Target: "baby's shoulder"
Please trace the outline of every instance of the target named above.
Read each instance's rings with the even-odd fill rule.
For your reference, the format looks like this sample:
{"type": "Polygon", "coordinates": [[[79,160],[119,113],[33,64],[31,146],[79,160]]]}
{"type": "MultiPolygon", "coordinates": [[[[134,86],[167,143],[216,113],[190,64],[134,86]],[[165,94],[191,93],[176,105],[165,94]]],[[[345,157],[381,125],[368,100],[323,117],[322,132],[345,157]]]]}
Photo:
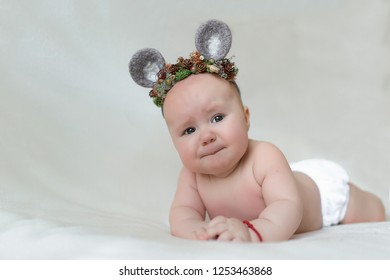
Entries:
{"type": "Polygon", "coordinates": [[[277,166],[281,164],[285,165],[286,159],[283,153],[277,146],[270,142],[262,141],[250,140],[250,156],[254,165],[258,168],[262,169],[262,170],[277,166]]]}
{"type": "Polygon", "coordinates": [[[278,154],[282,153],[280,149],[277,146],[270,142],[264,141],[252,140],[252,138],[249,142],[250,153],[254,154],[257,156],[266,156],[270,154],[278,154]]]}

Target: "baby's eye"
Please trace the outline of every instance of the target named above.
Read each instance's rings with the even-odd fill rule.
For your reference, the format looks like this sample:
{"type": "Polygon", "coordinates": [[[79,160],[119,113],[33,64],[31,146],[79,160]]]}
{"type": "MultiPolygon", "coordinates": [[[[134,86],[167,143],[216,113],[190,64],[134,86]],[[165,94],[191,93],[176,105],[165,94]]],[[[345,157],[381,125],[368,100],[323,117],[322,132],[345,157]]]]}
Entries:
{"type": "Polygon", "coordinates": [[[213,117],[212,122],[212,123],[216,123],[221,121],[225,118],[224,117],[223,115],[217,115],[213,117]]]}
{"type": "Polygon", "coordinates": [[[186,129],[185,129],[183,133],[185,135],[189,135],[195,132],[195,128],[191,127],[186,129]]]}

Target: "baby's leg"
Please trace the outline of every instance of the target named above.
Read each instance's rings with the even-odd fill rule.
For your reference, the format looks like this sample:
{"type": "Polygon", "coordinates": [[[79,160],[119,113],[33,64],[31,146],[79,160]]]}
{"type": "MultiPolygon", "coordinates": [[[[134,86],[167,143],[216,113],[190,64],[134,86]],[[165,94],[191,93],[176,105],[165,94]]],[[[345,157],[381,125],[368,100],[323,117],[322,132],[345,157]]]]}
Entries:
{"type": "Polygon", "coordinates": [[[371,193],[359,189],[355,184],[349,183],[350,189],[350,196],[348,205],[345,217],[341,222],[343,224],[353,223],[368,222],[376,222],[385,220],[385,212],[384,205],[378,197],[371,193]]]}

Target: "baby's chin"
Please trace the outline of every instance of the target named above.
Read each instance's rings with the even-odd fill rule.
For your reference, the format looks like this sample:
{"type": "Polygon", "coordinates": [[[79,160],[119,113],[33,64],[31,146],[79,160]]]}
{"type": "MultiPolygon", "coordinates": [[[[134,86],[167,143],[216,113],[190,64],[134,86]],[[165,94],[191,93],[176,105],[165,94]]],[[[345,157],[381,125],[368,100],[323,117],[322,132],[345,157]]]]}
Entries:
{"type": "Polygon", "coordinates": [[[211,165],[204,167],[193,168],[191,171],[198,174],[211,176],[220,177],[226,177],[233,173],[238,164],[239,163],[232,164],[232,162],[227,163],[229,164],[219,164],[211,165]]]}

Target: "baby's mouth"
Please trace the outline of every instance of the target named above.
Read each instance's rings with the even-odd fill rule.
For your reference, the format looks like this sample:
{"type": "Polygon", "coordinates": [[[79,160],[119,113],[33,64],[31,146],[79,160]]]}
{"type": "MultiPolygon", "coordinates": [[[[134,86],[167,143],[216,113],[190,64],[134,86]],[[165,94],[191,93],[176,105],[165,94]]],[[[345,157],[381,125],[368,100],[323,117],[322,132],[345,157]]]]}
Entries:
{"type": "Polygon", "coordinates": [[[205,158],[203,157],[211,156],[216,154],[225,148],[223,147],[219,147],[217,148],[208,150],[201,154],[200,158],[205,158]]]}

